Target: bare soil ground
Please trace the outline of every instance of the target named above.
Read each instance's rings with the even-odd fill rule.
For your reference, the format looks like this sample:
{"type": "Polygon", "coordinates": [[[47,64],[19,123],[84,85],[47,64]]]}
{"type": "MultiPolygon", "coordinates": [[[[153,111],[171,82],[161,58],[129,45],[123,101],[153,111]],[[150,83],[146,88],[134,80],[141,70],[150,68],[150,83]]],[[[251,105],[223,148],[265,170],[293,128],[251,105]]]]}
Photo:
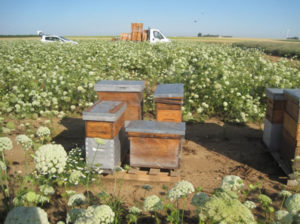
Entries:
{"type": "MultiPolygon", "coordinates": [[[[219,187],[223,176],[228,175],[238,175],[248,184],[262,183],[263,188],[263,192],[273,198],[279,205],[279,199],[275,195],[282,189],[284,189],[287,178],[270,154],[264,150],[266,150],[261,140],[263,127],[257,124],[248,124],[245,126],[239,126],[224,123],[217,119],[211,119],[203,123],[188,123],[183,147],[181,165],[181,179],[192,182],[195,187],[202,187],[204,192],[211,193],[215,188],[219,187]]],[[[125,207],[129,207],[133,205],[141,205],[144,197],[153,194],[164,196],[163,186],[173,187],[175,183],[146,182],[132,181],[124,181],[123,184],[118,184],[116,192],[120,191],[120,198],[122,198],[125,207]],[[152,190],[149,193],[142,189],[143,184],[148,184],[152,186],[152,190]]],[[[67,151],[77,145],[83,147],[85,134],[84,127],[84,122],[79,118],[65,118],[60,121],[56,119],[52,120],[53,129],[56,135],[53,140],[57,143],[62,144],[67,151]]],[[[9,162],[9,172],[13,176],[18,172],[25,172],[24,157],[23,151],[15,144],[12,150],[6,152],[6,158],[9,162]]],[[[62,197],[57,194],[51,202],[51,206],[47,206],[46,210],[50,218],[51,224],[64,219],[67,208],[62,197]]],[[[114,179],[98,179],[102,182],[91,186],[91,191],[96,194],[104,190],[110,193],[114,193],[114,179]]],[[[186,209],[191,212],[186,215],[192,216],[193,206],[187,205],[186,209]]],[[[84,192],[85,188],[82,185],[75,188],[78,192],[84,192]]],[[[255,212],[257,217],[260,217],[262,213],[259,210],[255,212]]],[[[17,131],[10,136],[13,140],[18,131],[17,131]]],[[[38,127],[39,122],[35,121],[35,126],[38,127]]],[[[192,217],[190,222],[196,222],[192,217]]],[[[122,182],[121,178],[116,181],[122,183],[122,182]]],[[[145,220],[141,223],[149,222],[145,220]]]]}

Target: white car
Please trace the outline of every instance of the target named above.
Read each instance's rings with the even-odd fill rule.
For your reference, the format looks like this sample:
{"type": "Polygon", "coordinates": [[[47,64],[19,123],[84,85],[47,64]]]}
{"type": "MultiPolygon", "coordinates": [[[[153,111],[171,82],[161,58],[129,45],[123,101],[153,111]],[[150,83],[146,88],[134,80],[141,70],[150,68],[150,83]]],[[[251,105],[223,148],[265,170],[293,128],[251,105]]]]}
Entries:
{"type": "Polygon", "coordinates": [[[62,36],[55,35],[49,34],[44,34],[43,32],[39,31],[37,31],[38,34],[41,38],[41,42],[57,42],[64,43],[79,44],[75,41],[73,41],[66,38],[62,36]]]}

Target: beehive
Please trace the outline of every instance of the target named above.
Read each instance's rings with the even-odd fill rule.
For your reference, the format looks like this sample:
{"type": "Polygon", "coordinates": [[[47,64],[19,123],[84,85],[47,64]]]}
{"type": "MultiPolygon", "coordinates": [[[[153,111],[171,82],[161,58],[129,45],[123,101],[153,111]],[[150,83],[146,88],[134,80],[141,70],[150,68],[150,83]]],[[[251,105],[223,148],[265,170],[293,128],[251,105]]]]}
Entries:
{"type": "Polygon", "coordinates": [[[283,89],[269,88],[267,88],[266,91],[267,100],[266,117],[264,123],[264,127],[263,140],[266,145],[270,151],[279,151],[280,145],[281,145],[283,121],[285,104],[285,99],[283,91],[285,91],[283,89]]]}
{"type": "Polygon", "coordinates": [[[114,167],[120,164],[122,151],[126,150],[122,146],[124,138],[122,133],[124,125],[124,121],[126,106],[126,102],[114,101],[102,101],[98,100],[94,105],[83,112],[83,120],[85,120],[86,133],[86,137],[85,141],[86,145],[86,160],[88,165],[92,166],[96,166],[97,164],[101,164],[101,168],[113,170],[113,166],[114,167]],[[97,138],[101,139],[97,144],[97,138]]]}
{"type": "Polygon", "coordinates": [[[180,163],[181,145],[182,139],[185,134],[185,123],[164,122],[150,121],[140,120],[136,120],[129,123],[125,130],[128,135],[130,143],[130,165],[133,167],[162,168],[163,169],[175,169],[179,168],[180,163]]]}
{"type": "Polygon", "coordinates": [[[284,95],[286,99],[286,103],[284,116],[283,121],[283,142],[281,146],[280,151],[281,156],[286,162],[288,164],[296,171],[300,171],[300,158],[299,160],[300,152],[300,109],[299,111],[300,105],[300,89],[293,89],[289,90],[284,90],[284,95]]]}
{"type": "Polygon", "coordinates": [[[88,136],[85,140],[86,156],[86,162],[88,166],[93,167],[100,167],[101,169],[113,171],[115,167],[120,166],[121,162],[121,142],[119,137],[119,133],[112,139],[102,139],[99,145],[99,142],[98,144],[95,138],[88,138],[88,136]]]}
{"type": "Polygon", "coordinates": [[[156,89],[154,95],[154,99],[156,106],[156,117],[157,121],[168,122],[181,122],[182,120],[182,111],[181,109],[183,101],[184,93],[184,88],[183,84],[161,84],[156,87],[156,89]]]}
{"type": "Polygon", "coordinates": [[[119,101],[123,101],[127,103],[127,107],[125,113],[125,120],[141,120],[143,117],[143,91],[145,87],[144,81],[133,81],[123,80],[119,81],[109,80],[103,80],[96,83],[94,87],[95,91],[97,91],[98,98],[101,100],[119,101]]]}

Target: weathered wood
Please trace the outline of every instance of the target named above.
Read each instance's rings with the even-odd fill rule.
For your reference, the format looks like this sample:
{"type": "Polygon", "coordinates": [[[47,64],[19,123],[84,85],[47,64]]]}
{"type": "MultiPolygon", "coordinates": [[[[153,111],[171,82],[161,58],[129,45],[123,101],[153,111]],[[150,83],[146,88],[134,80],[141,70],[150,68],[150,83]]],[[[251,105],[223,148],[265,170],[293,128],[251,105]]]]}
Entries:
{"type": "Polygon", "coordinates": [[[183,98],[181,97],[170,97],[168,98],[155,98],[154,101],[156,103],[173,104],[175,104],[182,105],[183,101],[183,98]]]}
{"type": "Polygon", "coordinates": [[[126,181],[132,181],[151,182],[171,183],[178,183],[176,182],[180,181],[180,176],[174,176],[176,177],[170,176],[168,172],[161,172],[156,175],[149,175],[149,173],[148,171],[138,170],[137,173],[115,172],[114,175],[107,175],[102,177],[103,179],[114,180],[116,179],[114,178],[120,178],[126,181]]]}
{"type": "Polygon", "coordinates": [[[300,123],[300,114],[299,105],[292,101],[289,101],[289,99],[286,103],[285,111],[296,121],[294,122],[300,123]]]}
{"type": "Polygon", "coordinates": [[[161,103],[157,102],[156,105],[156,110],[181,110],[181,104],[177,104],[165,103],[161,103]]]}
{"type": "Polygon", "coordinates": [[[163,168],[171,169],[179,167],[179,161],[180,153],[179,155],[180,143],[180,139],[167,139],[136,137],[129,137],[130,141],[130,166],[140,167],[163,168]]]}
{"type": "Polygon", "coordinates": [[[182,137],[183,136],[172,134],[165,134],[153,133],[149,133],[133,132],[128,132],[128,136],[131,137],[149,138],[160,138],[164,139],[162,138],[171,139],[181,139],[182,137]]]}
{"type": "Polygon", "coordinates": [[[101,100],[121,101],[123,101],[127,103],[127,107],[125,113],[125,120],[138,120],[142,119],[143,113],[143,106],[142,102],[143,96],[141,92],[97,92],[98,98],[101,100]]]}
{"type": "Polygon", "coordinates": [[[143,98],[143,96],[141,92],[111,92],[99,91],[98,93],[97,91],[98,99],[103,100],[120,101],[124,101],[130,105],[130,104],[134,104],[139,105],[143,98]]]}
{"type": "Polygon", "coordinates": [[[291,136],[293,138],[298,141],[300,141],[300,123],[297,123],[289,114],[285,112],[284,114],[284,118],[283,125],[284,129],[286,129],[291,136]]]}
{"type": "Polygon", "coordinates": [[[283,122],[284,112],[285,105],[285,101],[281,100],[279,101],[275,101],[271,99],[267,99],[266,117],[271,123],[281,123],[283,122]]]}
{"type": "Polygon", "coordinates": [[[157,121],[164,122],[181,122],[182,120],[182,114],[181,110],[162,110],[158,109],[156,112],[156,117],[157,121]]]}
{"type": "Polygon", "coordinates": [[[122,127],[124,126],[124,122],[125,114],[124,114],[120,116],[120,118],[115,122],[95,121],[86,121],[85,123],[86,137],[90,137],[93,138],[97,137],[98,138],[111,139],[115,137],[119,132],[122,127]]]}
{"type": "Polygon", "coordinates": [[[160,173],[160,169],[158,168],[150,168],[149,173],[149,175],[156,175],[160,173]]]}
{"type": "Polygon", "coordinates": [[[296,151],[294,150],[298,150],[295,146],[291,145],[285,137],[283,137],[282,142],[280,149],[280,155],[281,157],[290,168],[291,170],[292,164],[292,160],[294,160],[296,151]]]}
{"type": "Polygon", "coordinates": [[[284,100],[273,100],[269,98],[267,100],[267,108],[271,110],[279,110],[283,111],[285,109],[285,105],[286,101],[284,100]]]}

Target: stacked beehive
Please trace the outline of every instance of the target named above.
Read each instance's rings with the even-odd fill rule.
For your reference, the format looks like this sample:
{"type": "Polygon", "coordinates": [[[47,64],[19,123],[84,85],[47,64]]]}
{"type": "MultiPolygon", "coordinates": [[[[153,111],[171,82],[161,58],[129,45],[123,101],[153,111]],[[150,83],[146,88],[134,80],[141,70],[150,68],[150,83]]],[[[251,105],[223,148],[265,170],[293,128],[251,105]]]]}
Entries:
{"type": "Polygon", "coordinates": [[[266,89],[267,103],[266,116],[264,126],[263,140],[267,147],[279,164],[287,174],[290,174],[291,179],[299,179],[300,177],[300,104],[300,89],[281,89],[269,88],[266,89]]]}
{"type": "Polygon", "coordinates": [[[86,147],[86,161],[89,166],[101,166],[101,168],[109,172],[113,172],[115,166],[119,166],[126,154],[128,149],[128,145],[124,130],[125,121],[138,119],[142,119],[143,109],[143,105],[142,107],[144,83],[143,81],[114,81],[104,80],[96,83],[94,88],[97,92],[98,100],[94,105],[83,112],[83,120],[85,120],[86,137],[85,141],[86,147]]]}
{"type": "Polygon", "coordinates": [[[83,112],[83,120],[85,120],[85,124],[86,136],[85,140],[86,150],[86,157],[87,165],[93,167],[98,166],[106,170],[113,171],[115,167],[120,165],[121,159],[121,150],[122,150],[120,141],[122,141],[120,131],[124,124],[124,120],[126,107],[126,103],[117,101],[99,101],[83,112]]]}
{"type": "Polygon", "coordinates": [[[115,166],[118,166],[128,152],[130,139],[130,165],[133,167],[142,167],[175,170],[179,168],[182,143],[182,139],[185,134],[185,123],[181,122],[181,106],[183,99],[183,84],[170,84],[158,85],[155,94],[155,101],[157,105],[157,114],[163,114],[162,116],[158,115],[157,121],[147,121],[143,120],[143,99],[144,81],[116,81],[104,80],[96,83],[94,89],[97,93],[98,97],[96,104],[86,110],[83,114],[83,118],[86,123],[86,156],[87,164],[94,166],[100,164],[102,169],[113,171],[115,166]],[[124,133],[126,128],[127,136],[124,133]]]}
{"type": "Polygon", "coordinates": [[[156,117],[157,121],[176,122],[181,122],[182,120],[182,113],[181,109],[183,101],[183,97],[184,93],[183,84],[160,84],[162,85],[158,85],[154,94],[154,100],[156,104],[156,117]]]}
{"type": "Polygon", "coordinates": [[[281,155],[287,163],[291,166],[293,170],[294,176],[298,176],[300,179],[300,89],[295,89],[291,90],[284,90],[284,95],[286,99],[286,103],[283,121],[283,132],[282,130],[283,141],[280,149],[281,155]]]}
{"type": "Polygon", "coordinates": [[[266,117],[264,123],[264,127],[263,140],[266,145],[270,151],[279,151],[281,143],[284,112],[285,104],[285,100],[283,92],[283,89],[269,88],[267,88],[266,91],[267,100],[266,117]]]}

